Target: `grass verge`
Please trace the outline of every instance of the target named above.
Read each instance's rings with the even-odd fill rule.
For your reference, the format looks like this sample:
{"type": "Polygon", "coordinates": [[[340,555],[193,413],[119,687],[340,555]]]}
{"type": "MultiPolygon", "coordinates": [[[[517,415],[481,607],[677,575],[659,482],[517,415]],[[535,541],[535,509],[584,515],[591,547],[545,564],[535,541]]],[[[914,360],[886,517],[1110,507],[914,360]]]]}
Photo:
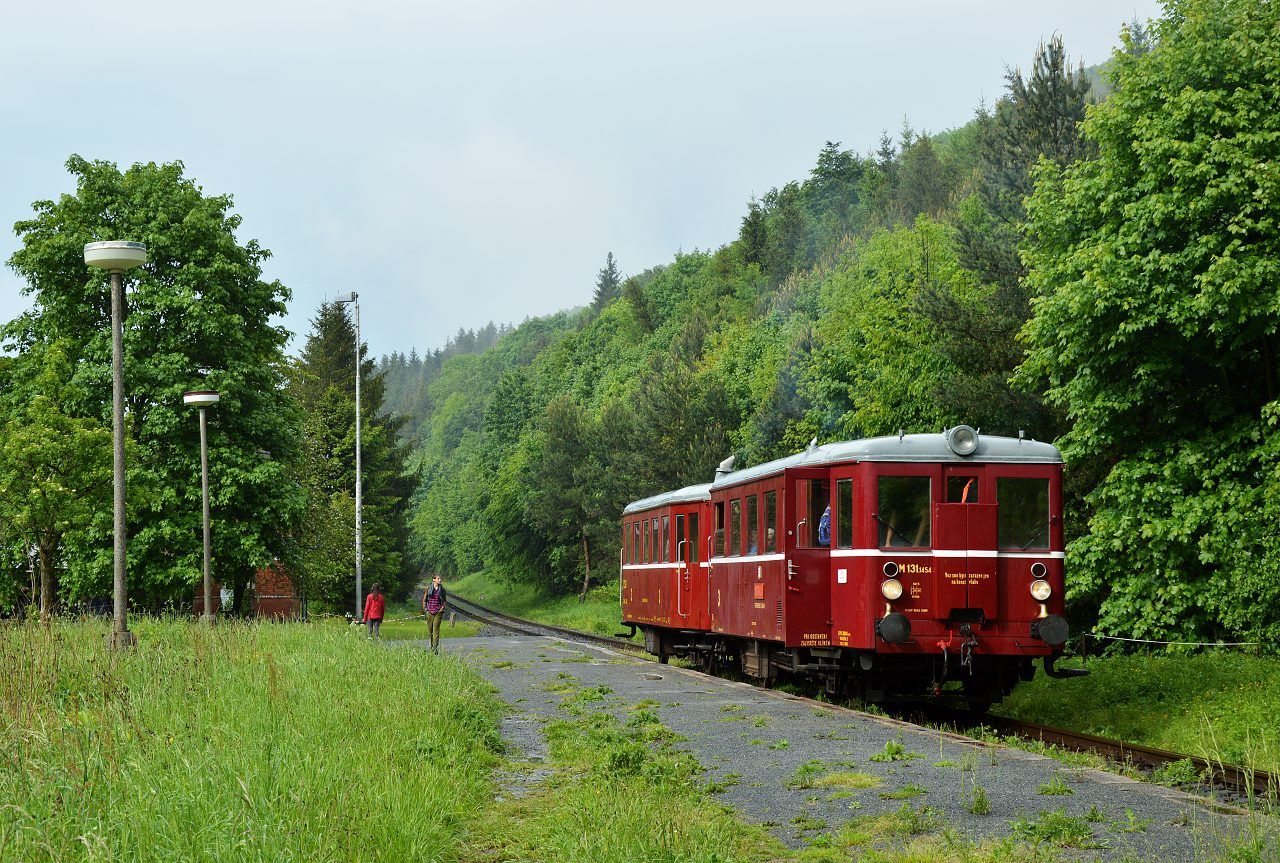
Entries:
{"type": "MultiPolygon", "coordinates": [[[[1134,655],[1089,659],[1090,676],[1056,681],[1038,674],[1033,682],[1021,684],[995,711],[1011,717],[1134,742],[1262,770],[1280,772],[1280,663],[1280,659],[1245,655],[1225,650],[1193,655],[1134,655]]],[[[1081,666],[1079,660],[1061,663],[1064,667],[1081,666]]]]}
{"type": "Polygon", "coordinates": [[[457,661],[373,644],[345,627],[222,624],[211,630],[187,621],[134,619],[138,648],[114,654],[103,645],[109,625],[95,621],[0,627],[0,861],[103,861],[457,860],[461,840],[491,797],[490,772],[500,745],[494,718],[498,707],[487,684],[457,661]]]}

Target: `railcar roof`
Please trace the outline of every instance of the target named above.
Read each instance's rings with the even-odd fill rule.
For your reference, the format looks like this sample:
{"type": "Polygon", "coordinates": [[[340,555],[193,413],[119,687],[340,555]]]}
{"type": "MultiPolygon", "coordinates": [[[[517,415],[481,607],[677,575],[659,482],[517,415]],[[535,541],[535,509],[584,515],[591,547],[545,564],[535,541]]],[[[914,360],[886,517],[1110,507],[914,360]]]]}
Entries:
{"type": "Polygon", "coordinates": [[[672,504],[705,501],[710,499],[711,483],[688,486],[684,488],[655,495],[630,503],[623,511],[624,515],[672,504]]]}
{"type": "Polygon", "coordinates": [[[1063,460],[1060,451],[1053,445],[1032,440],[979,434],[977,450],[970,456],[959,456],[950,450],[942,433],[881,437],[825,444],[804,452],[756,465],[718,477],[711,487],[715,489],[736,485],[775,474],[789,468],[822,466],[847,461],[978,463],[1038,463],[1061,464],[1063,460]]]}

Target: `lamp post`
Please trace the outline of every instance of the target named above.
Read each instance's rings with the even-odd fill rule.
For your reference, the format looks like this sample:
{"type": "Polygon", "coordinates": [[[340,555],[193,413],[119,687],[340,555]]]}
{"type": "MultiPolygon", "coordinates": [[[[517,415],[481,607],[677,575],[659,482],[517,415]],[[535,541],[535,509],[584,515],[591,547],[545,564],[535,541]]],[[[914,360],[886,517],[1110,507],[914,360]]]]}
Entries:
{"type": "Polygon", "coordinates": [[[362,619],[363,613],[362,580],[362,479],[361,426],[361,382],[360,367],[361,363],[360,312],[357,292],[350,292],[335,298],[337,304],[352,304],[354,311],[355,346],[355,400],[356,404],[355,431],[355,455],[356,463],[355,486],[355,537],[356,619],[362,619]]]}
{"type": "Polygon", "coordinates": [[[123,377],[122,364],[123,272],[146,263],[147,249],[144,243],[127,241],[106,241],[86,244],[82,252],[87,266],[108,271],[111,281],[111,324],[112,328],[113,456],[114,615],[112,631],[108,637],[108,643],[114,650],[136,645],[136,636],[127,628],[127,590],[125,578],[125,482],[123,377]]]}
{"type": "Polygon", "coordinates": [[[206,408],[218,402],[220,398],[219,393],[212,391],[190,391],[183,394],[184,404],[198,406],[201,454],[201,475],[203,506],[203,608],[202,621],[212,625],[214,621],[212,610],[211,550],[210,533],[210,516],[206,408]]]}

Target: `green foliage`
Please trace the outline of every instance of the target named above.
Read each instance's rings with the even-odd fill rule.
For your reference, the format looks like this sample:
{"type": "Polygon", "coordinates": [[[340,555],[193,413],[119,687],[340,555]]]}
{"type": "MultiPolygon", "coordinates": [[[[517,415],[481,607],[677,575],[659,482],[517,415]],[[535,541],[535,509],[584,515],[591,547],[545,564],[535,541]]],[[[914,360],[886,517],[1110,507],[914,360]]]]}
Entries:
{"type": "MultiPolygon", "coordinates": [[[[350,610],[354,602],[355,376],[356,354],[354,325],[345,305],[324,303],[311,323],[313,328],[290,375],[289,388],[304,411],[301,453],[295,465],[295,477],[306,493],[308,510],[293,538],[293,560],[308,596],[327,608],[350,610]]],[[[414,572],[403,554],[408,544],[407,504],[413,481],[405,475],[406,450],[396,439],[402,421],[383,414],[384,382],[361,344],[361,413],[363,582],[366,590],[377,582],[391,598],[404,598],[413,586],[414,572]]]]}
{"type": "MultiPolygon", "coordinates": [[[[188,601],[202,567],[198,423],[180,395],[200,386],[218,390],[223,398],[209,415],[214,575],[241,595],[255,569],[283,553],[287,534],[305,506],[301,490],[287,475],[287,464],[296,451],[298,418],[295,405],[283,388],[285,331],[272,320],[285,311],[288,289],[261,277],[262,263],[270,254],[253,239],[241,244],[234,235],[241,225],[228,196],[208,196],[184,174],[182,164],[137,164],[122,172],[113,164],[72,157],[66,162],[77,189],[55,201],[36,201],[34,216],[15,225],[22,246],[8,261],[24,282],[33,307],[2,330],[8,347],[33,358],[60,342],[72,369],[61,414],[110,427],[111,390],[108,276],[84,266],[83,244],[102,239],[131,239],[147,243],[150,262],[129,274],[124,367],[131,453],[127,481],[131,489],[128,545],[131,600],[146,605],[188,601]]],[[[73,601],[109,592],[112,548],[109,519],[99,520],[64,545],[62,597],[73,601]]]]}
{"type": "Polygon", "coordinates": [[[605,266],[599,271],[592,305],[595,311],[599,312],[610,302],[621,297],[622,277],[614,258],[612,252],[608,252],[605,266]]]}
{"type": "Polygon", "coordinates": [[[736,240],[716,251],[683,254],[620,285],[622,301],[523,323],[481,354],[455,356],[440,365],[426,394],[414,467],[421,484],[413,500],[412,557],[420,564],[456,575],[482,569],[554,594],[585,586],[617,557],[617,513],[630,500],[710,478],[713,466],[730,453],[746,466],[798,451],[807,443],[971,423],[989,432],[1056,439],[1067,432],[1071,612],[1081,624],[1128,635],[1199,638],[1280,633],[1280,556],[1271,538],[1280,515],[1280,427],[1273,173],[1279,107],[1268,77],[1276,59],[1275,10],[1247,0],[1219,4],[1178,1],[1152,31],[1131,24],[1109,69],[1115,93],[1095,107],[1089,75],[1070,64],[1060,38],[1039,45],[1028,72],[1012,69],[1004,96],[964,127],[930,136],[905,127],[864,156],[827,142],[808,175],[749,201],[736,240]]]}
{"type": "Polygon", "coordinates": [[[1050,782],[1039,785],[1036,792],[1041,795],[1052,796],[1062,796],[1074,794],[1074,790],[1059,776],[1055,776],[1050,782]]]}
{"type": "Polygon", "coordinates": [[[110,654],[103,640],[110,622],[0,627],[0,702],[7,715],[0,742],[24,755],[0,763],[0,793],[9,808],[0,823],[0,843],[7,857],[18,860],[128,859],[146,863],[184,859],[219,861],[310,859],[387,861],[464,859],[457,823],[473,824],[492,806],[491,771],[502,748],[496,721],[498,706],[484,681],[458,661],[425,657],[418,651],[385,649],[344,628],[222,624],[215,628],[139,616],[131,622],[143,646],[138,651],[110,654]],[[369,770],[371,757],[383,769],[369,770]]]}
{"type": "Polygon", "coordinates": [[[885,763],[918,759],[922,755],[907,750],[902,742],[896,739],[887,741],[882,751],[871,756],[869,760],[873,762],[885,763]]]}
{"type": "Polygon", "coordinates": [[[1270,80],[1280,56],[1280,12],[1267,2],[1174,2],[1156,25],[1156,47],[1144,53],[1117,52],[1112,62],[1114,95],[1091,112],[1083,129],[1099,157],[1064,169],[1043,162],[1036,191],[1029,201],[1028,284],[1036,295],[1035,314],[1023,333],[1031,350],[1020,376],[1049,381],[1048,397],[1073,420],[1064,444],[1072,461],[1106,458],[1111,468],[1093,492],[1089,534],[1071,546],[1076,595],[1100,601],[1103,631],[1195,640],[1235,633],[1273,639],[1280,631],[1280,555],[1273,540],[1280,507],[1280,300],[1274,286],[1280,273],[1274,165],[1280,133],[1280,98],[1270,80]]]}
{"type": "Polygon", "coordinates": [[[1024,346],[1015,339],[1031,312],[1018,245],[1025,215],[1023,200],[1033,189],[1033,170],[1041,158],[1063,166],[1091,155],[1091,145],[1080,132],[1091,87],[1082,70],[1071,71],[1060,36],[1038,46],[1029,77],[1015,67],[1006,74],[1008,88],[991,113],[981,108],[973,124],[977,167],[970,193],[962,199],[949,217],[955,227],[958,261],[985,287],[977,292],[943,279],[920,295],[919,309],[938,333],[937,350],[956,366],[938,386],[937,396],[953,415],[993,433],[1012,435],[1022,428],[1048,441],[1062,433],[1061,418],[1043,403],[1043,382],[1032,380],[1019,387],[1010,386],[1009,379],[1024,357],[1024,346]]]}
{"type": "Polygon", "coordinates": [[[699,769],[691,757],[674,749],[669,741],[649,733],[653,723],[623,727],[607,714],[595,713],[567,721],[554,721],[545,728],[556,776],[547,780],[529,796],[504,799],[490,807],[485,817],[467,831],[471,853],[466,860],[587,860],[618,863],[643,860],[712,863],[729,860],[747,863],[791,859],[791,852],[761,826],[742,824],[709,796],[733,783],[732,776],[706,787],[695,781],[699,769]]]}
{"type": "Polygon", "coordinates": [[[1033,818],[1016,819],[1012,824],[1013,835],[1033,844],[1037,848],[1043,845],[1061,848],[1079,848],[1094,849],[1107,847],[1108,843],[1105,839],[1096,838],[1088,820],[1083,817],[1069,815],[1062,809],[1051,811],[1041,811],[1033,818]]]}
{"type": "MultiPolygon", "coordinates": [[[[1044,723],[1271,772],[1280,772],[1280,731],[1274,719],[1280,709],[1280,659],[1252,656],[1231,649],[1192,655],[1148,654],[1091,657],[1089,663],[1090,676],[1069,680],[1070,686],[1042,677],[1019,686],[998,708],[1001,713],[1027,721],[1044,723]]],[[[1189,779],[1184,772],[1170,772],[1169,781],[1189,779]]]]}
{"type": "MultiPolygon", "coordinates": [[[[82,396],[74,388],[66,343],[59,341],[40,351],[28,351],[9,367],[3,377],[7,420],[0,429],[0,539],[20,549],[35,549],[40,578],[39,609],[44,616],[53,612],[59,592],[58,573],[66,542],[84,541],[95,522],[111,511],[112,465],[112,441],[110,429],[95,419],[70,416],[66,410],[82,396]]],[[[15,601],[17,596],[0,594],[0,608],[15,601]]]]}

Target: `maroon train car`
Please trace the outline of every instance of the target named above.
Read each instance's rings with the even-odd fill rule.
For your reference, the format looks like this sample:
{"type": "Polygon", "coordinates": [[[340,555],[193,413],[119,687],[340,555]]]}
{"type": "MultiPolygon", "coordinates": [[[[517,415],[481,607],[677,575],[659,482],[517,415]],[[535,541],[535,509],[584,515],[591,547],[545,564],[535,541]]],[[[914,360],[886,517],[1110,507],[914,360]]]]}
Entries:
{"type": "Polygon", "coordinates": [[[832,692],[855,694],[869,701],[945,699],[982,707],[1000,699],[1021,679],[1031,679],[1036,657],[1056,677],[1053,662],[1069,636],[1063,608],[1062,458],[1055,446],[1031,440],[983,435],[960,425],[941,434],[913,434],[811,446],[805,452],[734,472],[726,459],[713,482],[639,500],[624,509],[621,584],[622,620],[644,630],[647,649],[664,661],[671,655],[692,657],[711,671],[729,663],[767,684],[783,673],[821,678],[832,692]]]}

